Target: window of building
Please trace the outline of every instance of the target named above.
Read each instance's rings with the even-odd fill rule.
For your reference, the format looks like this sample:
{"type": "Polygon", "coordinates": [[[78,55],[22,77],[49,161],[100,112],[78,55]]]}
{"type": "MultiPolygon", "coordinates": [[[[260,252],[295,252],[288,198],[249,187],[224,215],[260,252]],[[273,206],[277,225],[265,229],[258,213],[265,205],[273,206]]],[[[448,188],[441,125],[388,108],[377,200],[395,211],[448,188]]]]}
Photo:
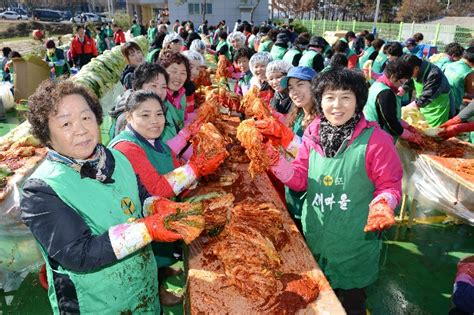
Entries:
{"type": "Polygon", "coordinates": [[[198,3],[188,3],[188,7],[189,15],[197,15],[201,14],[200,11],[200,4],[198,3]]]}
{"type": "MultiPolygon", "coordinates": [[[[208,14],[212,14],[212,3],[206,3],[206,9],[205,13],[208,14]]],[[[202,10],[204,10],[204,4],[201,4],[202,10]]]]}
{"type": "Polygon", "coordinates": [[[205,9],[205,13],[207,14],[212,14],[212,3],[206,3],[204,8],[204,4],[200,3],[188,3],[188,11],[189,15],[199,15],[203,13],[205,9]]]}

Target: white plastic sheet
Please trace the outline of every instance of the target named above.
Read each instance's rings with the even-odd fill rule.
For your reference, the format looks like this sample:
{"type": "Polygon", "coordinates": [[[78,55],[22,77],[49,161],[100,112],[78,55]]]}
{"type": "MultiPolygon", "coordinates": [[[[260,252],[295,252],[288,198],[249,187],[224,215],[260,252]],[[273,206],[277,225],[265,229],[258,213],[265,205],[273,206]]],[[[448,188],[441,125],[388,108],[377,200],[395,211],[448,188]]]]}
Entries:
{"type": "MultiPolygon", "coordinates": [[[[404,192],[418,201],[417,212],[418,215],[434,210],[438,210],[462,220],[469,224],[474,226],[474,183],[462,179],[453,172],[435,161],[426,154],[419,154],[405,145],[399,142],[397,148],[404,167],[404,192]]],[[[465,158],[470,160],[474,158],[468,154],[465,158]]]]}

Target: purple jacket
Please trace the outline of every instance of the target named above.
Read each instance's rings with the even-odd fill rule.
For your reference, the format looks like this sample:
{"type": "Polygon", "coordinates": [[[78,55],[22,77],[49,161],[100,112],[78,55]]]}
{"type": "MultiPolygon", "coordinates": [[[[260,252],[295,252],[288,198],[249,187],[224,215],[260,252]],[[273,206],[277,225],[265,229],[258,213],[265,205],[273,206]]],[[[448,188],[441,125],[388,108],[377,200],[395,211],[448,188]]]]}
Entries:
{"type": "MultiPolygon", "coordinates": [[[[375,127],[373,133],[368,142],[366,154],[366,161],[365,165],[368,177],[373,183],[375,187],[373,199],[383,193],[390,193],[399,203],[401,196],[401,184],[403,173],[402,165],[392,139],[390,135],[382,130],[376,122],[369,122],[363,117],[357,125],[348,146],[358,137],[365,128],[371,127],[375,127]]],[[[323,157],[325,155],[319,141],[319,137],[318,132],[321,118],[317,117],[306,129],[303,138],[302,143],[295,159],[291,163],[286,161],[284,158],[280,158],[279,163],[271,168],[274,174],[287,186],[291,189],[297,191],[303,191],[307,190],[310,148],[312,148],[323,157]]]]}

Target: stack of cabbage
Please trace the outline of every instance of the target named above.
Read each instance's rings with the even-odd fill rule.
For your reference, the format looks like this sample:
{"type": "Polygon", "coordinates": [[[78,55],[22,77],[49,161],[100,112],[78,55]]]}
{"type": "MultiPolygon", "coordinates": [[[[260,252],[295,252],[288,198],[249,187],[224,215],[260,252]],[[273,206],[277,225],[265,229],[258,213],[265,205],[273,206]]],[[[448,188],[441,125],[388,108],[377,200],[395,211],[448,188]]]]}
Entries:
{"type": "MultiPolygon", "coordinates": [[[[92,90],[99,99],[103,96],[118,82],[123,71],[126,65],[125,60],[122,54],[119,46],[115,46],[112,50],[107,50],[101,55],[94,59],[81,69],[79,73],[72,78],[72,80],[86,86],[92,90]]],[[[141,48],[145,55],[148,51],[148,42],[145,36],[140,36],[130,40],[137,43],[141,48]]]]}

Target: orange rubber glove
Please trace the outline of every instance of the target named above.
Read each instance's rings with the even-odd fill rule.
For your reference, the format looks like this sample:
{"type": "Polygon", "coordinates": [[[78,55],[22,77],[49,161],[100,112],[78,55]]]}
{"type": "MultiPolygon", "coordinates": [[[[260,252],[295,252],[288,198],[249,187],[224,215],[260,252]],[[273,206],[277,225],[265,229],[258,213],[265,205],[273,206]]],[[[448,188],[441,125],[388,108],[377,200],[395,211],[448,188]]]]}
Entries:
{"type": "Polygon", "coordinates": [[[181,235],[174,232],[166,229],[164,225],[164,218],[167,216],[164,216],[160,213],[158,213],[136,221],[138,223],[144,223],[147,228],[149,234],[153,241],[164,242],[173,242],[182,239],[181,235]]]}
{"type": "Polygon", "coordinates": [[[262,120],[258,120],[255,125],[258,128],[262,135],[266,136],[273,144],[281,144],[283,148],[287,148],[293,139],[294,135],[291,129],[283,124],[279,120],[271,118],[267,118],[262,120]]]}
{"type": "Polygon", "coordinates": [[[394,210],[390,206],[385,199],[381,199],[374,203],[369,206],[369,211],[367,223],[364,228],[364,232],[381,231],[390,228],[395,222],[394,214],[394,210]]]}
{"type": "Polygon", "coordinates": [[[209,159],[204,156],[193,154],[189,162],[189,164],[197,177],[205,176],[214,173],[223,162],[227,156],[227,152],[221,152],[209,159]]]}

